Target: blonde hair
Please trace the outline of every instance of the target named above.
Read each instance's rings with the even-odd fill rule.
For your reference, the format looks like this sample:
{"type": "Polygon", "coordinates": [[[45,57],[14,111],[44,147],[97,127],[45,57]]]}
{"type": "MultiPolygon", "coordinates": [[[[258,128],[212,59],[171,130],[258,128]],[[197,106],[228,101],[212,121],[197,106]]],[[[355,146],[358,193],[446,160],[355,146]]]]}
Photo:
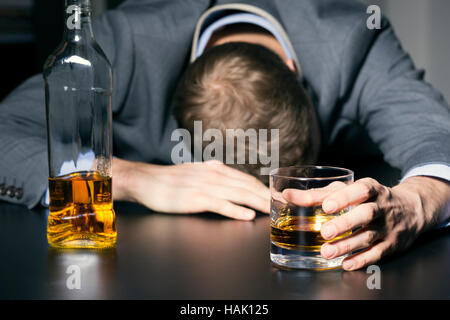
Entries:
{"type": "MultiPolygon", "coordinates": [[[[220,129],[224,134],[226,129],[279,129],[279,166],[285,166],[305,164],[314,161],[317,155],[313,154],[311,120],[312,105],[307,93],[294,72],[290,70],[277,54],[262,46],[243,42],[232,42],[213,47],[206,52],[187,68],[178,85],[174,98],[174,114],[180,126],[189,130],[192,135],[194,122],[201,119],[204,130],[210,128],[220,129]]],[[[241,165],[236,163],[232,166],[255,176],[267,184],[269,177],[260,175],[261,163],[255,165],[249,164],[241,165]]],[[[245,155],[248,159],[248,148],[245,155]]]]}

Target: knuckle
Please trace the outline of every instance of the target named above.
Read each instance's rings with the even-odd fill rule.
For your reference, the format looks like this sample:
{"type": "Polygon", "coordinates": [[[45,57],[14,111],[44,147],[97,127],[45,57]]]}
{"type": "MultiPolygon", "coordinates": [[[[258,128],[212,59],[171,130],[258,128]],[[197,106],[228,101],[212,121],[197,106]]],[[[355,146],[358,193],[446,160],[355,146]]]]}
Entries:
{"type": "Polygon", "coordinates": [[[370,198],[372,192],[372,188],[367,184],[363,183],[361,183],[361,192],[365,199],[366,198],[370,198]]]}
{"type": "Polygon", "coordinates": [[[324,188],[332,190],[337,190],[346,186],[347,186],[344,182],[340,181],[335,181],[331,183],[326,187],[324,188]]]}
{"type": "Polygon", "coordinates": [[[382,202],[387,202],[392,200],[393,196],[391,188],[381,185],[379,186],[377,193],[382,197],[380,197],[382,202]]]}
{"type": "Polygon", "coordinates": [[[377,246],[373,248],[373,253],[375,261],[377,261],[381,259],[383,254],[383,250],[378,246],[377,246]]]}
{"type": "Polygon", "coordinates": [[[217,201],[214,207],[215,210],[219,212],[225,212],[227,209],[228,202],[226,201],[217,201]]]}
{"type": "Polygon", "coordinates": [[[363,194],[368,198],[374,196],[379,188],[379,184],[375,179],[371,178],[364,178],[360,180],[361,185],[363,194]]]}
{"type": "Polygon", "coordinates": [[[377,208],[377,204],[373,204],[375,205],[370,205],[367,211],[366,212],[366,217],[367,221],[373,221],[375,219],[376,215],[377,208]]]}
{"type": "Polygon", "coordinates": [[[375,232],[373,231],[368,231],[366,234],[365,245],[368,246],[372,244],[372,243],[375,239],[375,232]]]}
{"type": "Polygon", "coordinates": [[[337,246],[337,251],[338,255],[340,255],[348,253],[352,250],[352,248],[351,244],[347,241],[337,246]]]}
{"type": "Polygon", "coordinates": [[[370,177],[368,177],[361,179],[361,180],[370,185],[374,186],[378,186],[379,184],[380,183],[376,180],[370,177]]]}
{"type": "Polygon", "coordinates": [[[340,220],[339,220],[337,224],[338,228],[338,232],[343,232],[347,231],[351,229],[353,225],[351,219],[347,216],[342,216],[340,220]]]}
{"type": "Polygon", "coordinates": [[[392,199],[393,195],[392,194],[392,189],[388,187],[384,186],[382,186],[382,191],[386,196],[388,199],[392,199]]]}
{"type": "Polygon", "coordinates": [[[381,205],[379,201],[378,201],[376,202],[375,203],[372,211],[375,216],[380,214],[383,211],[382,204],[381,205]]]}
{"type": "Polygon", "coordinates": [[[364,256],[359,257],[354,259],[354,264],[356,269],[364,267],[367,263],[367,258],[364,256]]]}
{"type": "Polygon", "coordinates": [[[338,234],[342,232],[340,231],[345,229],[345,224],[346,224],[345,220],[345,216],[339,216],[341,217],[336,217],[331,220],[331,222],[326,222],[325,225],[333,225],[336,229],[338,234]]]}

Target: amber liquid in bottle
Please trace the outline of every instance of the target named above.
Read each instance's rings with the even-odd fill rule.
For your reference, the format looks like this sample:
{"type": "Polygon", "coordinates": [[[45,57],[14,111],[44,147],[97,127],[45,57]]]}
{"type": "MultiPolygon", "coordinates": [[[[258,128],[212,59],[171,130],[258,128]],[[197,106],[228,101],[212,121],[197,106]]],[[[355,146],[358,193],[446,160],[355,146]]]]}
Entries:
{"type": "Polygon", "coordinates": [[[90,0],[65,0],[64,34],[63,40],[56,50],[50,55],[44,66],[44,70],[48,152],[50,209],[47,228],[47,238],[50,246],[61,248],[107,248],[115,245],[117,233],[111,192],[112,130],[112,95],[113,89],[111,64],[103,51],[95,40],[91,20],[92,7],[90,0]]]}
{"type": "Polygon", "coordinates": [[[78,172],[55,178],[49,178],[49,182],[50,204],[48,221],[47,236],[49,244],[54,247],[67,248],[107,248],[115,246],[117,234],[115,220],[115,214],[113,209],[111,177],[103,176],[96,172],[90,171],[78,172]]]}

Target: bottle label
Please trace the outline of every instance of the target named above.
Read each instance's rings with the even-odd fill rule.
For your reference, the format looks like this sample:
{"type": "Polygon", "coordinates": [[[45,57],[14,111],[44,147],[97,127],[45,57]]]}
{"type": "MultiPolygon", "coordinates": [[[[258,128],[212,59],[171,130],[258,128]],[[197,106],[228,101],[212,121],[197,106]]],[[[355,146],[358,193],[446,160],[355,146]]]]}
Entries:
{"type": "Polygon", "coordinates": [[[75,5],[71,5],[67,7],[66,12],[69,15],[66,21],[66,25],[69,30],[71,30],[75,29],[80,30],[81,28],[81,9],[79,6],[75,5]]]}

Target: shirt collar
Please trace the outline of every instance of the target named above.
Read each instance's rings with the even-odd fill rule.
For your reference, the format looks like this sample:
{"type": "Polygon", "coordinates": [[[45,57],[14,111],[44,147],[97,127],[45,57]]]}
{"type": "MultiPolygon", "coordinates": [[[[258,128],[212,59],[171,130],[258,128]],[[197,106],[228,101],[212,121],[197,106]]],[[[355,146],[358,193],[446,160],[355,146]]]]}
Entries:
{"type": "Polygon", "coordinates": [[[251,24],[256,25],[270,32],[278,41],[282,47],[288,59],[293,59],[293,53],[280,33],[268,20],[262,17],[252,13],[234,13],[221,18],[220,18],[208,26],[206,28],[201,34],[199,39],[195,59],[202,55],[210,39],[214,32],[225,26],[240,23],[247,23],[251,24]]]}
{"type": "MultiPolygon", "coordinates": [[[[302,70],[295,51],[287,34],[280,22],[273,16],[266,11],[258,7],[252,5],[241,3],[229,3],[227,4],[217,5],[210,8],[203,13],[196,24],[192,41],[190,60],[191,64],[198,57],[197,50],[199,47],[199,40],[204,31],[211,25],[225,17],[239,13],[246,13],[255,15],[267,21],[267,27],[276,30],[275,32],[271,31],[274,36],[281,39],[280,43],[285,51],[287,56],[289,56],[293,59],[299,79],[302,80],[302,70]]],[[[258,19],[258,22],[265,23],[260,20],[258,19]]],[[[209,39],[204,41],[207,43],[209,39]]]]}

